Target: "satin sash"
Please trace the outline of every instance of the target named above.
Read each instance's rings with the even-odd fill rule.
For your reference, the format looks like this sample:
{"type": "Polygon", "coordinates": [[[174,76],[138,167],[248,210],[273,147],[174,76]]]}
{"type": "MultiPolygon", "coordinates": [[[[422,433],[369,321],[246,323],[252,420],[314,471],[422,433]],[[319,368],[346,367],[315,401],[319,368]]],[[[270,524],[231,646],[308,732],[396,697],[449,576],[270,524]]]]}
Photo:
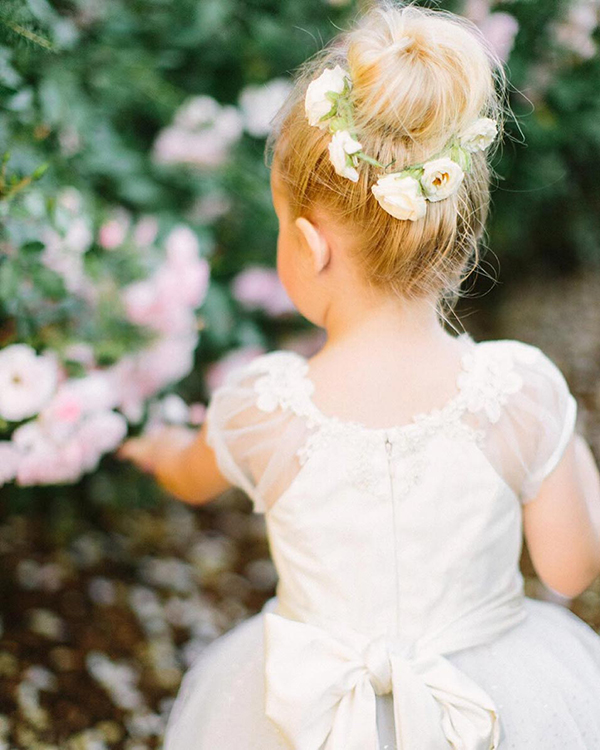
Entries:
{"type": "Polygon", "coordinates": [[[265,613],[265,658],[266,714],[278,727],[295,750],[320,750],[324,743],[324,750],[379,750],[376,714],[376,695],[393,694],[394,715],[397,750],[497,750],[500,734],[499,712],[490,696],[466,674],[454,666],[443,654],[486,642],[522,621],[527,616],[521,597],[504,602],[504,607],[494,606],[456,622],[442,632],[408,643],[391,636],[369,637],[352,629],[333,624],[327,627],[283,616],[275,611],[265,613]]]}

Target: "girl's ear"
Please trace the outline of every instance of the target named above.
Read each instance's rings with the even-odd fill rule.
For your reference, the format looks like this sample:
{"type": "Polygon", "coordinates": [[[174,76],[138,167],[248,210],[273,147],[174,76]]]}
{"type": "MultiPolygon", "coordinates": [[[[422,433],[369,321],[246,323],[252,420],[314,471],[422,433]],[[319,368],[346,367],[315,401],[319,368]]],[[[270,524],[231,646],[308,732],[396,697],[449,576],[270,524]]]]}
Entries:
{"type": "Polygon", "coordinates": [[[310,221],[303,217],[298,217],[294,223],[304,238],[312,254],[315,272],[319,273],[322,269],[326,267],[330,259],[330,250],[329,245],[325,237],[319,229],[310,221]]]}

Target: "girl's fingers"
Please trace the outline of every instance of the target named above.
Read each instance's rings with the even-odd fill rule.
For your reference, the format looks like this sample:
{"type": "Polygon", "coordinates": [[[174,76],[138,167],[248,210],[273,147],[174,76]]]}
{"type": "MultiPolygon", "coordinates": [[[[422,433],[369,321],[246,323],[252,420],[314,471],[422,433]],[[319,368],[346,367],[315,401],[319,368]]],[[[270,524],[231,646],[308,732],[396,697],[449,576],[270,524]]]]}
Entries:
{"type": "Polygon", "coordinates": [[[128,459],[140,464],[144,469],[148,470],[151,463],[149,459],[150,450],[143,439],[137,438],[131,438],[124,443],[117,451],[117,456],[122,459],[128,459]]]}
{"type": "Polygon", "coordinates": [[[135,451],[133,444],[133,438],[127,440],[119,447],[115,453],[116,456],[121,459],[127,459],[131,458],[135,451]]]}

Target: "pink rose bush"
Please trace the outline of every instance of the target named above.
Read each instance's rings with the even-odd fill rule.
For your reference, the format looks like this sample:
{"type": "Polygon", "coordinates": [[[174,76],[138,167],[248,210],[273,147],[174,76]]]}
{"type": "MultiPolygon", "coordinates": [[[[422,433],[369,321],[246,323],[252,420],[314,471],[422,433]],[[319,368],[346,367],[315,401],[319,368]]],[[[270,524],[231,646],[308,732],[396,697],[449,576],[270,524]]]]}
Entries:
{"type": "Polygon", "coordinates": [[[291,81],[286,78],[275,78],[265,84],[259,85],[250,84],[241,91],[239,98],[239,104],[243,117],[245,130],[255,137],[260,138],[266,137],[270,132],[273,118],[290,93],[292,88],[291,81]]]}
{"type": "Polygon", "coordinates": [[[184,164],[203,169],[214,169],[222,166],[227,159],[231,149],[241,136],[244,128],[243,116],[236,106],[230,105],[221,105],[210,96],[203,95],[189,98],[176,113],[172,123],[160,132],[154,144],[153,157],[156,163],[165,165],[176,164],[184,164]]]}
{"type": "Polygon", "coordinates": [[[516,18],[511,13],[503,11],[493,11],[491,0],[466,0],[462,13],[473,22],[477,24],[495,52],[503,63],[507,61],[513,48],[519,29],[519,24],[516,18]]]}
{"type": "Polygon", "coordinates": [[[142,422],[148,406],[150,422],[160,410],[162,421],[200,423],[203,417],[203,404],[186,405],[174,393],[160,400],[161,392],[191,373],[201,327],[195,313],[205,299],[211,271],[194,232],[186,225],[175,225],[161,241],[162,253],[156,248],[159,226],[153,216],[144,216],[135,224],[126,211],[119,209],[108,216],[94,236],[77,191],[68,189],[59,196],[54,223],[44,225],[44,242],[31,245],[27,252],[9,251],[6,263],[15,262],[15,297],[32,296],[32,309],[21,314],[31,316],[27,329],[37,332],[25,342],[18,340],[18,324],[0,351],[0,486],[12,481],[21,486],[77,482],[81,476],[96,469],[103,455],[116,449],[127,436],[129,423],[142,422]],[[111,265],[96,262],[89,274],[86,256],[94,245],[119,260],[116,268],[131,266],[122,279],[104,268],[111,265]],[[62,327],[41,318],[40,310],[54,314],[74,309],[73,318],[62,327]],[[105,332],[123,327],[129,331],[124,341],[105,339],[105,332]],[[16,273],[24,259],[32,265],[20,279],[16,273]],[[141,279],[140,268],[147,270],[141,279]]]}
{"type": "Polygon", "coordinates": [[[586,60],[595,57],[598,52],[598,46],[594,38],[594,33],[600,24],[600,9],[596,0],[577,0],[568,6],[567,12],[562,20],[554,25],[554,31],[556,39],[561,45],[581,58],[586,60]]]}
{"type": "Polygon", "coordinates": [[[275,269],[269,267],[251,266],[245,269],[236,276],[232,284],[232,293],[242,306],[248,309],[258,309],[262,310],[272,317],[295,313],[296,309],[281,282],[275,269]]]}
{"type": "Polygon", "coordinates": [[[148,279],[131,284],[124,291],[124,300],[128,316],[132,322],[149,327],[165,334],[172,334],[192,330],[194,326],[193,311],[200,303],[206,291],[209,278],[209,266],[207,260],[198,257],[199,249],[198,240],[192,231],[183,225],[173,230],[166,241],[167,261],[148,279]]]}

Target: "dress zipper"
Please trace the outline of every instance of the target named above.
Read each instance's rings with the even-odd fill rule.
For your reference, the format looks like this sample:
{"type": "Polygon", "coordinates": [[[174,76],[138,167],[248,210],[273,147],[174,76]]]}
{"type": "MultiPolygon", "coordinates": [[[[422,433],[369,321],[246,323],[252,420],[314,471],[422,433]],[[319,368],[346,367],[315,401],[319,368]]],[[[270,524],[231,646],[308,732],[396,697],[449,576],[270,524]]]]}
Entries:
{"type": "Polygon", "coordinates": [[[385,436],[385,447],[387,455],[388,472],[390,487],[390,494],[392,509],[393,539],[396,591],[394,592],[396,604],[396,628],[399,633],[400,625],[399,602],[398,600],[399,590],[399,574],[397,553],[398,535],[396,512],[396,505],[394,495],[393,475],[392,464],[392,453],[393,445],[387,434],[385,436]]]}

